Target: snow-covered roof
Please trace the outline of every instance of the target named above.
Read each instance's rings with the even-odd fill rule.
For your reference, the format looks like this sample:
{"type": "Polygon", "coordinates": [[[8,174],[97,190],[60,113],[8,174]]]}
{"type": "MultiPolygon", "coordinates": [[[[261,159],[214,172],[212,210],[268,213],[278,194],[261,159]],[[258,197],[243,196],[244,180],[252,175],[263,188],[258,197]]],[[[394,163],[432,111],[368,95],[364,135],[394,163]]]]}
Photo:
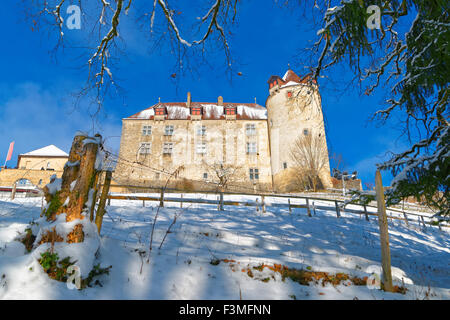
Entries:
{"type": "MultiPolygon", "coordinates": [[[[308,74],[302,77],[298,76],[295,72],[290,69],[289,68],[281,79],[279,76],[272,76],[269,78],[268,83],[271,89],[274,85],[278,85],[282,87],[281,88],[295,85],[308,83],[311,79],[312,74],[308,74]]],[[[317,84],[316,80],[312,79],[313,84],[317,84]]]]}
{"type": "Polygon", "coordinates": [[[202,120],[218,120],[225,119],[225,109],[228,107],[236,108],[236,120],[267,120],[267,110],[266,108],[254,103],[223,103],[223,105],[219,105],[218,103],[214,103],[192,102],[189,108],[185,102],[180,102],[178,103],[159,103],[137,113],[125,119],[146,119],[150,120],[154,119],[155,112],[155,108],[165,108],[166,120],[189,120],[191,117],[191,108],[201,108],[202,120]]]}
{"type": "Polygon", "coordinates": [[[36,150],[34,150],[24,154],[21,154],[21,156],[50,156],[55,157],[59,156],[62,157],[66,157],[69,155],[68,154],[54,145],[50,145],[36,150]]]}

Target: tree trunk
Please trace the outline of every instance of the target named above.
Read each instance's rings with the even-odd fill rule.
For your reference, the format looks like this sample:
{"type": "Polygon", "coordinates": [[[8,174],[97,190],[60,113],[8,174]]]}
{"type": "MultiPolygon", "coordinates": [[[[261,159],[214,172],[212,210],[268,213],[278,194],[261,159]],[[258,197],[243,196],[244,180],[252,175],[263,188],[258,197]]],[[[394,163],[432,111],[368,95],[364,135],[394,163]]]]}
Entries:
{"type": "MultiPolygon", "coordinates": [[[[89,215],[85,208],[89,197],[90,190],[94,184],[96,171],[95,170],[95,164],[101,136],[97,134],[95,138],[80,134],[75,136],[71,148],[68,161],[65,165],[61,183],[61,189],[50,195],[48,185],[44,189],[46,200],[50,203],[45,213],[49,221],[54,221],[59,214],[66,213],[66,221],[69,222],[77,219],[84,220],[84,214],[89,215]]],[[[84,235],[81,224],[77,224],[68,236],[67,242],[83,242],[84,235]]]]}
{"type": "Polygon", "coordinates": [[[102,192],[100,198],[99,204],[96,217],[95,218],[95,224],[97,225],[98,233],[100,234],[103,218],[103,216],[105,212],[105,208],[106,202],[110,187],[112,175],[112,171],[106,171],[105,180],[103,186],[102,192]]]}

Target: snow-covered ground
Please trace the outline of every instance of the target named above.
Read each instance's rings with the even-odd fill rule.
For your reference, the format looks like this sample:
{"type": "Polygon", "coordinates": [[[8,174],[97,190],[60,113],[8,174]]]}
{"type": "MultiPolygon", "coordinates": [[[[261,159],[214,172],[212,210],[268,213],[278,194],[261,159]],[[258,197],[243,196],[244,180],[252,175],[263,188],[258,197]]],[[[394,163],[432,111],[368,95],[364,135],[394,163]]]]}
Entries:
{"type": "MultiPolygon", "coordinates": [[[[42,198],[22,198],[12,201],[0,201],[0,299],[295,299],[450,299],[450,264],[449,231],[431,227],[424,228],[411,222],[408,228],[401,220],[389,221],[389,228],[392,269],[395,285],[403,285],[408,289],[406,294],[388,293],[375,289],[343,283],[337,286],[316,284],[305,286],[288,279],[282,280],[280,274],[266,268],[261,272],[252,268],[263,264],[280,264],[292,268],[333,273],[342,272],[362,278],[380,271],[380,250],[377,220],[373,216],[369,222],[357,215],[343,213],[341,218],[337,218],[333,206],[328,210],[316,210],[314,217],[308,217],[305,209],[293,209],[292,214],[285,208],[267,206],[267,213],[258,212],[255,207],[226,206],[223,212],[218,211],[216,205],[184,203],[182,210],[179,203],[168,203],[160,209],[154,232],[152,248],[148,263],[148,251],[153,220],[157,211],[157,202],[148,202],[142,207],[142,201],[112,200],[103,223],[100,248],[95,260],[103,267],[112,266],[110,274],[99,277],[101,285],[81,290],[69,289],[66,284],[49,279],[31,253],[27,253],[23,245],[14,239],[32,222],[39,218],[42,198]],[[177,215],[176,220],[169,233],[165,234],[177,215]],[[248,270],[252,271],[253,278],[249,276],[248,270]],[[217,264],[218,260],[228,259],[217,264]],[[159,249],[165,235],[165,241],[159,249]]],[[[232,196],[237,200],[256,200],[241,196],[232,196]]]]}

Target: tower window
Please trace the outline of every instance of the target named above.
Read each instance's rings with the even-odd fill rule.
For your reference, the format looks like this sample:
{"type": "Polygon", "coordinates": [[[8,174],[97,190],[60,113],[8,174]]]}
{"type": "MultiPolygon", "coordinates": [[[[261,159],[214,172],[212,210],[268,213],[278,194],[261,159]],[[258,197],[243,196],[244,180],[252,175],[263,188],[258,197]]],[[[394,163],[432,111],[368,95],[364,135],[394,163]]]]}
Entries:
{"type": "Polygon", "coordinates": [[[204,172],[206,173],[203,173],[203,178],[205,181],[208,177],[208,173],[204,172]]]}
{"type": "Polygon", "coordinates": [[[309,135],[309,130],[308,129],[304,129],[303,132],[303,133],[305,136],[309,135]]]}
{"type": "Polygon", "coordinates": [[[144,125],[142,128],[142,135],[151,135],[152,131],[152,127],[150,126],[144,125]]]}
{"type": "Polygon", "coordinates": [[[173,125],[169,125],[165,126],[165,134],[166,136],[170,136],[173,135],[174,127],[173,125]]]}
{"type": "Polygon", "coordinates": [[[287,162],[283,162],[283,169],[287,169],[287,162]]]}
{"type": "Polygon", "coordinates": [[[250,180],[259,180],[259,169],[257,168],[250,168],[249,170],[249,174],[250,180]]]}

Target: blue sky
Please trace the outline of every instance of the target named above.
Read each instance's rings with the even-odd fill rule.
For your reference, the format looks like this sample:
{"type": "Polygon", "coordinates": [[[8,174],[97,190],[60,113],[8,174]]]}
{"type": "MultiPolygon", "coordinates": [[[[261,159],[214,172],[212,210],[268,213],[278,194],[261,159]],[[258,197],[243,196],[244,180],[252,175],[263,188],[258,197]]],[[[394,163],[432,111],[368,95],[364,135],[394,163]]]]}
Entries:
{"type": "MultiPolygon", "coordinates": [[[[170,76],[174,71],[175,57],[165,50],[152,52],[145,36],[133,27],[134,13],[121,25],[122,46],[128,53],[120,59],[113,70],[124,92],[118,96],[106,99],[104,109],[95,127],[107,140],[108,146],[117,152],[120,144],[121,119],[137,112],[157,102],[159,97],[164,101],[185,101],[187,91],[191,92],[194,101],[215,101],[220,94],[229,102],[253,102],[255,97],[260,105],[264,105],[268,92],[267,81],[271,75],[283,76],[289,63],[292,69],[302,76],[309,71],[300,61],[302,50],[316,40],[316,34],[311,25],[296,10],[280,9],[269,0],[259,1],[254,0],[241,3],[238,23],[233,29],[233,36],[230,41],[235,67],[234,75],[231,81],[223,65],[224,61],[219,54],[211,54],[208,58],[209,66],[199,65],[195,74],[177,75],[176,81],[170,76]]],[[[92,131],[92,122],[89,113],[93,111],[86,101],[82,101],[78,108],[74,107],[74,98],[71,94],[80,90],[86,80],[87,70],[81,68],[85,51],[68,48],[52,57],[49,53],[55,45],[54,38],[45,31],[31,31],[32,23],[24,19],[23,8],[16,2],[9,1],[4,4],[0,14],[0,29],[2,48],[0,52],[0,119],[3,124],[0,128],[0,159],[2,166],[10,141],[16,141],[12,160],[7,166],[14,166],[18,155],[53,143],[68,153],[74,133],[78,130],[92,131]]],[[[336,91],[352,78],[350,70],[344,66],[326,75],[334,81],[319,82],[324,114],[327,122],[327,137],[330,153],[342,153],[348,171],[357,170],[364,182],[374,182],[375,164],[386,158],[386,151],[399,152],[408,145],[399,135],[395,122],[382,126],[369,122],[370,115],[381,107],[386,88],[380,88],[373,97],[360,96],[358,88],[351,86],[344,90],[336,91]]],[[[71,43],[80,46],[87,36],[82,24],[82,30],[63,30],[71,43]]],[[[389,174],[384,174],[384,183],[388,184],[391,178],[389,174]]]]}

